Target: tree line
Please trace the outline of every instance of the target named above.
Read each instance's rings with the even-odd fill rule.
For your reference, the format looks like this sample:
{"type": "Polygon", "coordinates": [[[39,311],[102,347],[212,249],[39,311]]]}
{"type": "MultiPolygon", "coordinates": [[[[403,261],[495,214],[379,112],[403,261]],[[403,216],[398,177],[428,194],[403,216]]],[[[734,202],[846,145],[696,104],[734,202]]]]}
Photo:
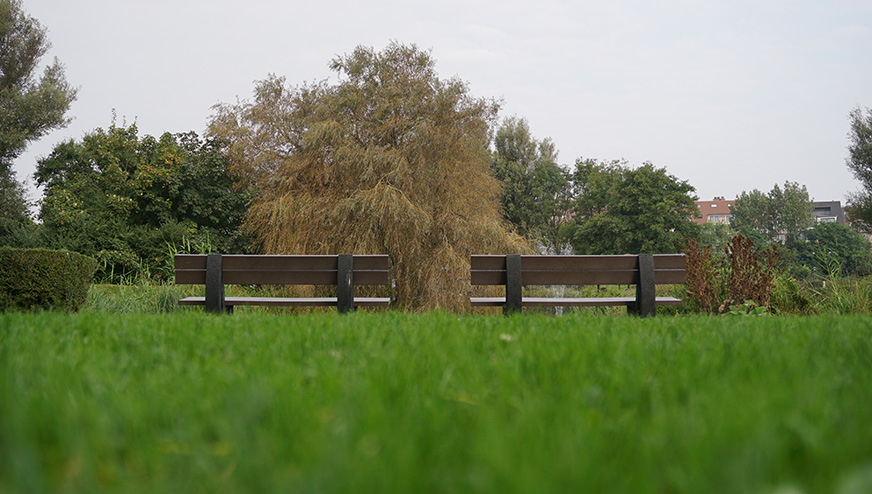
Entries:
{"type": "MultiPolygon", "coordinates": [[[[559,165],[557,148],[550,139],[536,139],[523,117],[498,118],[500,103],[493,99],[473,97],[461,78],[440,79],[430,52],[394,42],[380,52],[363,46],[329,63],[339,81],[294,85],[274,75],[255,84],[254,99],[216,106],[204,138],[192,133],[140,136],[136,125],[112,125],[58,145],[38,163],[35,180],[44,190],[36,223],[28,215],[22,187],[10,165],[29,142],[67,122],[64,116],[75,94],[57,61],[38,80],[32,73],[48,45],[43,27],[22,12],[19,0],[0,0],[0,84],[2,139],[0,143],[0,244],[65,248],[99,258],[102,278],[163,275],[169,253],[183,251],[290,253],[384,253],[390,255],[397,282],[397,304],[413,308],[455,307],[465,299],[467,262],[471,253],[518,253],[535,252],[601,254],[678,252],[689,238],[715,246],[736,231],[765,244],[783,233],[796,265],[810,268],[804,248],[832,253],[850,244],[855,275],[869,272],[868,242],[861,250],[857,234],[842,226],[811,225],[811,205],[804,187],[788,182],[766,194],[756,190],[744,193],[735,202],[732,232],[696,223],[695,188],[653,164],[580,158],[570,167],[559,165]]],[[[869,146],[872,114],[851,113],[853,136],[849,164],[861,180],[872,167],[869,146]]],[[[868,196],[857,196],[851,215],[872,225],[868,196]]]]}

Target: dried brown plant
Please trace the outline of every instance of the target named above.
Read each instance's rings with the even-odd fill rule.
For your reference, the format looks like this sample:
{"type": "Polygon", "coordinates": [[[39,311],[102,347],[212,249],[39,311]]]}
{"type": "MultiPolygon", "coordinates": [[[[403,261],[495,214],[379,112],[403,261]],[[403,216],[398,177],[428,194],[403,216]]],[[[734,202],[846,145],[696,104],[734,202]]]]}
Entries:
{"type": "Polygon", "coordinates": [[[688,239],[687,243],[683,246],[683,250],[686,255],[686,277],[685,286],[688,297],[695,301],[704,312],[710,313],[714,312],[720,303],[719,296],[719,283],[717,277],[718,261],[712,260],[711,247],[707,245],[703,250],[695,239],[688,239]]]}
{"type": "Polygon", "coordinates": [[[698,304],[701,310],[708,313],[725,312],[730,306],[741,305],[747,301],[752,301],[758,306],[768,306],[775,279],[779,273],[777,266],[779,257],[777,244],[763,248],[754,244],[752,240],[740,234],[732,238],[724,250],[725,258],[713,259],[710,247],[701,248],[695,240],[689,239],[683,247],[686,257],[686,277],[685,286],[688,298],[698,304]]]}
{"type": "Polygon", "coordinates": [[[729,263],[728,278],[728,294],[732,305],[740,305],[748,300],[755,302],[759,306],[768,306],[775,279],[779,272],[777,265],[779,257],[777,244],[773,244],[765,248],[755,245],[752,240],[742,235],[736,235],[725,248],[729,263]]]}

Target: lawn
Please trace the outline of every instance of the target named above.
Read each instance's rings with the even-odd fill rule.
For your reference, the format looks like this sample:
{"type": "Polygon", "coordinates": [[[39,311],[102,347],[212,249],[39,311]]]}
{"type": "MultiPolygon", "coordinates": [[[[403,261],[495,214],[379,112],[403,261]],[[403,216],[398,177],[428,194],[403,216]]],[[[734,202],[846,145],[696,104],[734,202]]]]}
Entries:
{"type": "Polygon", "coordinates": [[[186,312],[166,314],[0,314],[0,492],[580,492],[691,493],[706,492],[823,493],[872,492],[872,318],[865,316],[776,317],[663,317],[652,319],[582,315],[466,316],[442,314],[362,313],[340,316],[330,313],[294,315],[243,313],[228,317],[186,312]]]}

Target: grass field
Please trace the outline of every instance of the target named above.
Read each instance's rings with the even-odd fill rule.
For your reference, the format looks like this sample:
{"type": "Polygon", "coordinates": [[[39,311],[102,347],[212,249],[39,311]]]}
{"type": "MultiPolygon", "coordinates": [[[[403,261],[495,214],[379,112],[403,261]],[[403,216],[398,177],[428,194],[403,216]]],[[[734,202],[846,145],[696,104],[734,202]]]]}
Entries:
{"type": "Polygon", "coordinates": [[[0,492],[416,492],[851,493],[872,492],[872,318],[865,316],[776,317],[666,317],[647,319],[574,315],[504,317],[387,313],[275,315],[242,313],[226,318],[184,311],[171,314],[0,314],[0,492]]]}

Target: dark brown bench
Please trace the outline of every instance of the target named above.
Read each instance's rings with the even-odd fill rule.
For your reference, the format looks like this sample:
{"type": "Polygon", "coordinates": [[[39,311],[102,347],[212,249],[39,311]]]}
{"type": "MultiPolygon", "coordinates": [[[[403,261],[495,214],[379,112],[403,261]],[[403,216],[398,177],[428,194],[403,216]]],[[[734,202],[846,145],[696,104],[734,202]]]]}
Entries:
{"type": "Polygon", "coordinates": [[[340,313],[351,311],[358,307],[389,306],[390,297],[354,297],[355,285],[391,285],[388,256],[384,255],[223,255],[219,254],[197,255],[178,254],[174,258],[176,284],[205,284],[205,297],[187,297],[178,301],[180,305],[204,306],[210,312],[232,312],[233,306],[336,306],[340,313]],[[295,297],[226,297],[224,287],[229,284],[244,285],[336,285],[336,296],[311,298],[295,297]]]}
{"type": "Polygon", "coordinates": [[[680,305],[682,300],[672,297],[655,297],[655,284],[682,284],[685,280],[685,256],[680,254],[656,255],[641,254],[637,255],[577,256],[495,255],[471,255],[471,285],[505,285],[506,297],[470,297],[471,305],[475,307],[502,306],[506,314],[520,311],[525,306],[553,307],[560,306],[588,307],[593,306],[626,306],[629,313],[644,316],[655,315],[657,305],[680,305]],[[636,297],[558,298],[522,297],[522,285],[636,285],[636,297]]]}

